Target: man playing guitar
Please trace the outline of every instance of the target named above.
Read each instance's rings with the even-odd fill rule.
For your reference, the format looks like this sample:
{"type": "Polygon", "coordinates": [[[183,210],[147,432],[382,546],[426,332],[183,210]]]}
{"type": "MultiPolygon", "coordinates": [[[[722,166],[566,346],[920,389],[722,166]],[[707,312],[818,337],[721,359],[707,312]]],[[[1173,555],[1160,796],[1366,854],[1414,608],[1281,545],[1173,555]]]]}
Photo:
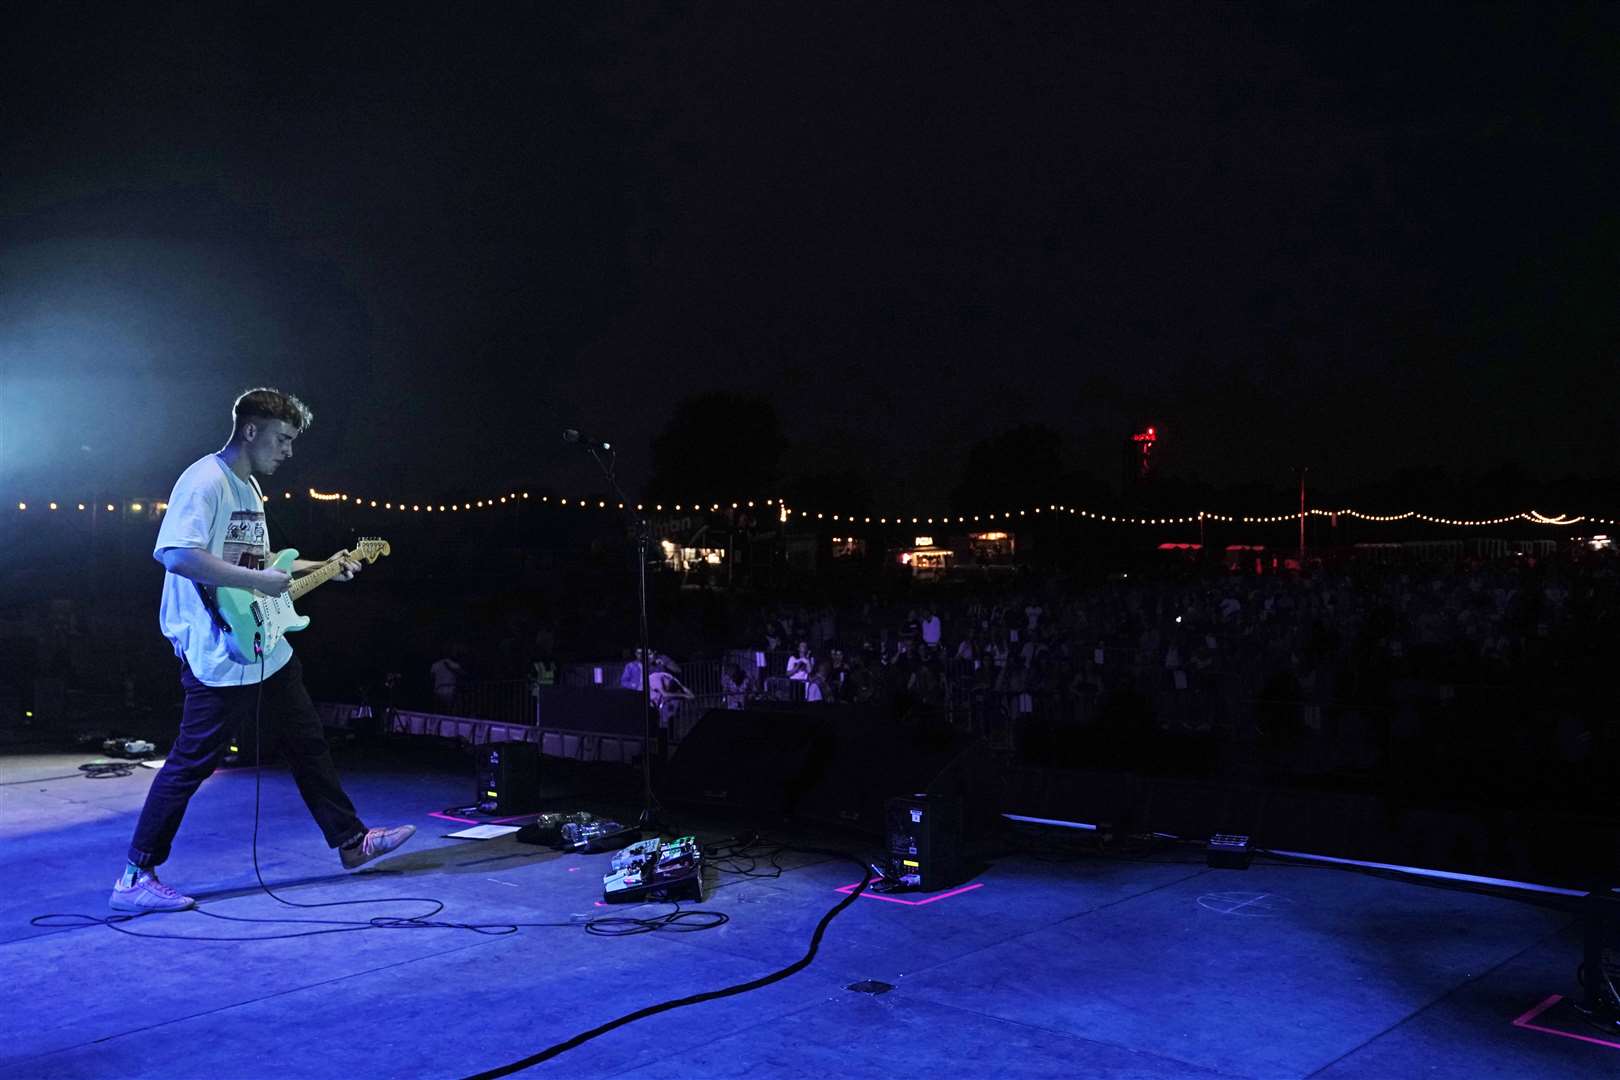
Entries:
{"type": "MultiPolygon", "coordinates": [[[[292,573],[264,568],[270,553],[262,494],[254,475],[269,477],[292,453],[293,442],[312,422],[312,412],[297,398],[266,387],[243,392],[233,404],[233,432],[225,448],[190,465],[175,483],[153,553],[166,567],[159,622],[180,659],[185,701],[179,731],[168,757],[151,785],[128,852],[128,863],[109,899],[112,910],[140,912],[186,910],[196,901],[159,881],[154,869],[166,860],[192,793],[215,769],[233,731],[261,709],[265,724],[280,740],[300,793],[330,846],[338,849],[343,867],[352,869],[400,847],[416,827],[366,828],[343,790],[298,661],[284,637],[247,664],[233,657],[212,606],[214,588],[235,588],[273,597],[286,593],[294,576],[326,565],[319,562],[293,562],[292,573]]],[[[338,580],[350,580],[362,565],[345,557],[338,580]]]]}

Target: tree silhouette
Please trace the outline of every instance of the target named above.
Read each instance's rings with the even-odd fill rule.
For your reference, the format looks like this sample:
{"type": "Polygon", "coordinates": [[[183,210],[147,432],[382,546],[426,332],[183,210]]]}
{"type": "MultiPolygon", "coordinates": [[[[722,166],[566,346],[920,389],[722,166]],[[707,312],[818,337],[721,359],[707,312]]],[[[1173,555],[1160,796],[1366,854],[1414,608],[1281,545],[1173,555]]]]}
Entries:
{"type": "Polygon", "coordinates": [[[1022,509],[1051,501],[1064,476],[1061,435],[1045,425],[1021,425],[976,442],[967,454],[961,477],[951,494],[952,509],[959,512],[1022,509]]]}
{"type": "Polygon", "coordinates": [[[854,470],[837,470],[802,474],[788,478],[782,486],[781,493],[791,508],[812,512],[821,511],[853,515],[871,512],[873,497],[870,477],[854,470]]]}
{"type": "Polygon", "coordinates": [[[652,441],[652,472],[644,498],[655,503],[707,503],[773,497],[778,480],[779,462],[787,446],[773,402],[762,396],[720,391],[691,396],[679,402],[669,423],[652,441]]]}

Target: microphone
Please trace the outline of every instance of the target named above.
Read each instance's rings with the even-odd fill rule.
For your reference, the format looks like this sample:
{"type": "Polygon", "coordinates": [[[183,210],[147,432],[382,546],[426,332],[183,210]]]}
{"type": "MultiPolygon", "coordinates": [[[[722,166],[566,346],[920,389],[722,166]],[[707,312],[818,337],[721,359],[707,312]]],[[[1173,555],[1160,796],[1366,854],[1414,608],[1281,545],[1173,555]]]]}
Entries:
{"type": "Polygon", "coordinates": [[[612,451],[612,444],[606,441],[594,439],[584,434],[578,429],[564,429],[562,436],[564,441],[571,444],[578,444],[591,451],[612,451]]]}

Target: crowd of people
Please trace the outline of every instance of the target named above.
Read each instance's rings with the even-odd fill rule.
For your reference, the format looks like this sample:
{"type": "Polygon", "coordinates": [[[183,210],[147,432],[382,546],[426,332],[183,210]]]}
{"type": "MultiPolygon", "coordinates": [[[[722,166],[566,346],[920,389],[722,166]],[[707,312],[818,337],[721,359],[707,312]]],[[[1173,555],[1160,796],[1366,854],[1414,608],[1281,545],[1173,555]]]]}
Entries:
{"type": "Polygon", "coordinates": [[[1600,689],[1603,643],[1614,641],[1618,561],[1600,553],[1581,556],[1404,566],[1352,564],[1268,577],[1219,573],[1128,576],[1081,587],[1056,578],[993,591],[945,593],[897,604],[872,599],[848,606],[777,604],[759,613],[749,648],[729,653],[721,675],[723,702],[734,709],[762,699],[887,704],[898,714],[933,711],[997,737],[1044,746],[1066,732],[1176,731],[1243,743],[1331,736],[1342,764],[1387,753],[1391,742],[1418,744],[1448,731],[1461,702],[1479,711],[1479,730],[1527,707],[1569,706],[1543,723],[1554,753],[1582,754],[1607,733],[1577,700],[1600,689]]]}
{"type": "MultiPolygon", "coordinates": [[[[1611,553],[1574,548],[1552,555],[1397,565],[1353,561],[1279,573],[1235,573],[1228,567],[1167,566],[1087,580],[1025,573],[1008,582],[926,586],[812,603],[729,596],[702,643],[680,639],[678,609],[665,609],[648,677],[654,701],[676,738],[710,708],[772,707],[797,703],[863,705],[878,717],[938,717],[1032,760],[1073,765],[1113,753],[1115,760],[1162,759],[1176,750],[1208,757],[1244,746],[1282,753],[1321,772],[1382,771],[1397,757],[1413,769],[1444,761],[1448,775],[1471,776],[1464,759],[1479,758],[1473,773],[1509,772],[1530,762],[1590,760],[1619,742],[1597,701],[1607,700],[1607,665],[1620,628],[1620,561],[1611,553]]],[[[523,626],[482,665],[450,654],[432,666],[433,696],[448,703],[501,655],[514,654],[506,680],[524,672],[536,687],[566,682],[639,690],[642,659],[631,649],[602,674],[599,654],[558,658],[553,636],[523,626]]]]}

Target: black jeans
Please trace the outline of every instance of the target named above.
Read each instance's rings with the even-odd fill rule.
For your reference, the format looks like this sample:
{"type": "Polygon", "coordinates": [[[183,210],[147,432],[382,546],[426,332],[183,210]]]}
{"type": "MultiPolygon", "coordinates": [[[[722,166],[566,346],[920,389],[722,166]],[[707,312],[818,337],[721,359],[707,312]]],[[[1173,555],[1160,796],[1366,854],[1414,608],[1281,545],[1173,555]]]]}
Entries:
{"type": "Polygon", "coordinates": [[[262,704],[258,700],[260,684],[215,688],[199,682],[182,660],[181,681],[186,694],[179,732],[165,762],[151,785],[127,856],[131,864],[149,869],[165,862],[190,799],[202,781],[212,774],[238,727],[244,740],[253,739],[255,704],[260,705],[260,725],[266,735],[277,740],[289,762],[300,793],[331,848],[361,837],[367,831],[341,786],[318,715],[304,685],[300,662],[296,656],[262,684],[262,704]]]}

